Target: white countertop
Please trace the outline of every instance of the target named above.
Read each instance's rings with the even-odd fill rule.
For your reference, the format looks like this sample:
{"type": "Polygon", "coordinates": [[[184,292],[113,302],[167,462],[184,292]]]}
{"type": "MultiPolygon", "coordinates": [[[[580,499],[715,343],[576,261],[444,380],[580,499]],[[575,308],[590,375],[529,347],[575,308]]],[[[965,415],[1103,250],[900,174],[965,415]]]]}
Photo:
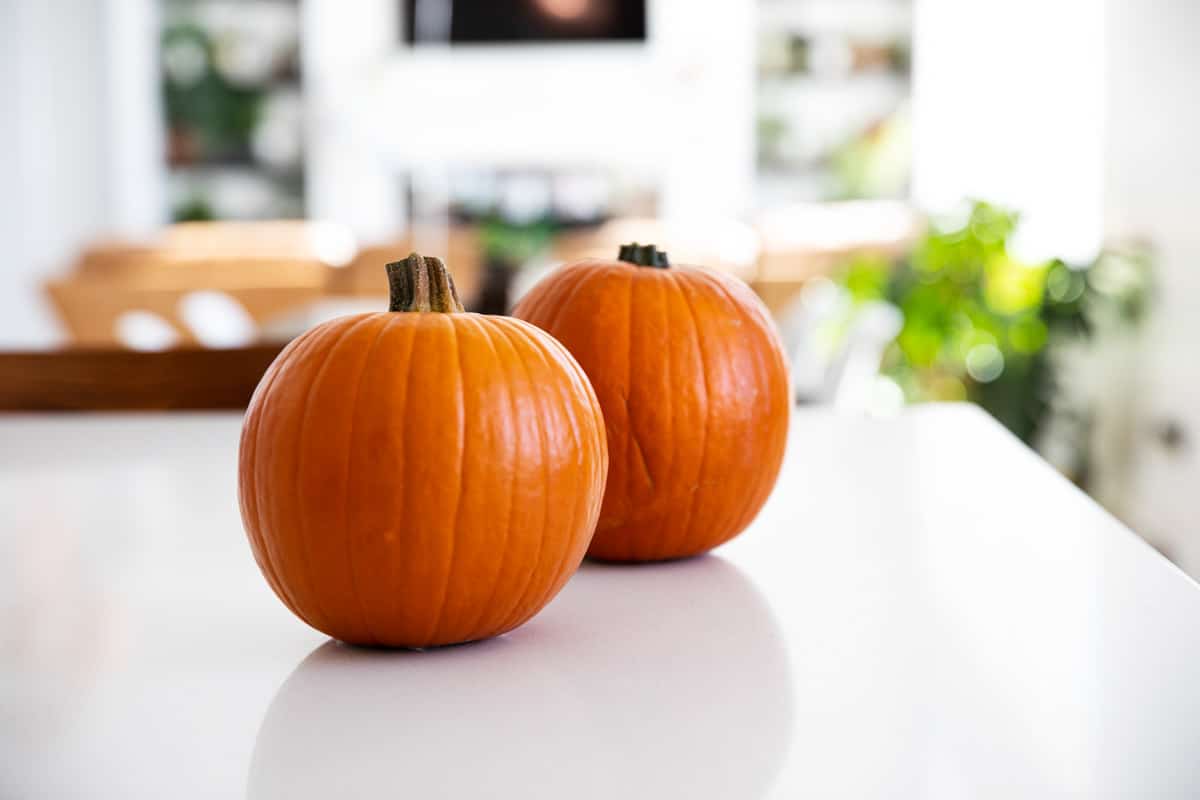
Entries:
{"type": "Polygon", "coordinates": [[[665,798],[1192,798],[1200,796],[1200,588],[978,411],[946,406],[913,410],[893,419],[865,419],[806,409],[795,414],[789,455],[774,496],[749,531],[709,557],[645,568],[586,565],[542,615],[500,640],[418,653],[356,650],[331,643],[287,613],[262,580],[241,530],[235,496],[238,415],[0,416],[0,798],[665,798]]]}

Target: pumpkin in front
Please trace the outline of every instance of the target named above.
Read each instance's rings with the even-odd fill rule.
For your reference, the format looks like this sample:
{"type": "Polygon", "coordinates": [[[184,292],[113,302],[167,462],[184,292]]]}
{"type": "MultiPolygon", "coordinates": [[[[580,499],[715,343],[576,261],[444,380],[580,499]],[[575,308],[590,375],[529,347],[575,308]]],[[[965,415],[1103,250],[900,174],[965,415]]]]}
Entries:
{"type": "Polygon", "coordinates": [[[651,246],[625,245],[616,261],[588,260],[565,265],[533,287],[512,313],[542,328],[568,347],[589,377],[602,407],[607,428],[610,462],[606,496],[588,555],[608,561],[650,561],[684,557],[704,552],[736,536],[752,521],[770,494],[782,464],[790,413],[790,382],[780,340],[766,308],[749,287],[735,278],[702,268],[670,265],[665,254],[651,246]]]}
{"type": "Polygon", "coordinates": [[[545,333],[519,320],[464,313],[441,261],[415,256],[387,267],[392,283],[392,311],[339,318],[313,328],[289,344],[267,371],[248,406],[238,459],[241,513],[255,558],[274,591],[297,616],[324,633],[349,643],[420,648],[497,636],[522,624],[548,603],[576,570],[588,547],[603,496],[607,459],[602,417],[589,382],[569,353],[545,333]]]}

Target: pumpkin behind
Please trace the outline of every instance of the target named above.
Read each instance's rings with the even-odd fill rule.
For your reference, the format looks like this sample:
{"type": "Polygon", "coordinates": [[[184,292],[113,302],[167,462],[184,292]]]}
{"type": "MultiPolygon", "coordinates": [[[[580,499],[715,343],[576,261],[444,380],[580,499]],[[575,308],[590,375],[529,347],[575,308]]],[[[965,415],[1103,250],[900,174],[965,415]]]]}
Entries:
{"type": "Polygon", "coordinates": [[[780,341],[766,309],[749,288],[735,278],[701,268],[671,265],[662,251],[628,245],[616,261],[587,260],[566,265],[535,286],[514,309],[514,315],[545,329],[569,349],[591,380],[604,414],[610,453],[609,477],[603,507],[588,555],[604,560],[647,561],[684,557],[704,552],[732,538],[749,524],[768,497],[782,464],[790,411],[790,383],[780,341]]]}
{"type": "Polygon", "coordinates": [[[344,641],[362,644],[417,647],[480,639],[508,631],[530,618],[560,590],[584,556],[600,506],[607,460],[600,412],[586,378],[568,353],[548,335],[518,320],[461,313],[442,313],[437,309],[387,312],[344,317],[316,327],[289,344],[266,373],[249,406],[242,434],[239,471],[242,515],[256,559],[274,590],[290,609],[315,628],[344,641]]]}

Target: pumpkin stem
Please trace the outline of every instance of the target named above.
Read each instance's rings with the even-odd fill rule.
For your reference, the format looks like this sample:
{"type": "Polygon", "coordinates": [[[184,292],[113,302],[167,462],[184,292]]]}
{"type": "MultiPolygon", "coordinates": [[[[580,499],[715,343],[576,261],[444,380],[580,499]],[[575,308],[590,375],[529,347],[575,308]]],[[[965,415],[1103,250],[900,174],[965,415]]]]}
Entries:
{"type": "Polygon", "coordinates": [[[666,268],[670,267],[667,252],[658,250],[654,244],[641,245],[635,243],[620,245],[618,260],[645,267],[666,268]]]}
{"type": "Polygon", "coordinates": [[[424,257],[414,252],[404,260],[387,264],[386,268],[390,287],[390,297],[389,312],[435,312],[446,313],[463,312],[464,308],[459,299],[452,277],[442,261],[435,257],[424,257]]]}

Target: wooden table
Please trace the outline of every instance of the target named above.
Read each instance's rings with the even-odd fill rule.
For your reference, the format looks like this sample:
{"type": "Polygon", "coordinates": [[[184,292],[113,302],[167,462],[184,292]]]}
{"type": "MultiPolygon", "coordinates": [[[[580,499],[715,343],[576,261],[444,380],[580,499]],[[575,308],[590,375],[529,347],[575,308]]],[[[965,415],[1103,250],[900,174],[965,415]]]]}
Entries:
{"type": "Polygon", "coordinates": [[[0,353],[0,411],[75,411],[244,409],[266,369],[286,344],[275,343],[228,349],[183,348],[157,352],[144,352],[112,348],[76,348],[57,350],[0,353]]]}
{"type": "Polygon", "coordinates": [[[0,797],[9,798],[685,798],[1195,798],[1200,788],[1200,588],[977,410],[936,405],[882,420],[797,411],[788,458],[776,492],[751,530],[707,558],[638,568],[586,565],[542,615],[500,640],[425,652],[367,652],[334,644],[285,612],[257,571],[242,533],[234,496],[238,415],[11,416],[0,420],[0,797]]]}

